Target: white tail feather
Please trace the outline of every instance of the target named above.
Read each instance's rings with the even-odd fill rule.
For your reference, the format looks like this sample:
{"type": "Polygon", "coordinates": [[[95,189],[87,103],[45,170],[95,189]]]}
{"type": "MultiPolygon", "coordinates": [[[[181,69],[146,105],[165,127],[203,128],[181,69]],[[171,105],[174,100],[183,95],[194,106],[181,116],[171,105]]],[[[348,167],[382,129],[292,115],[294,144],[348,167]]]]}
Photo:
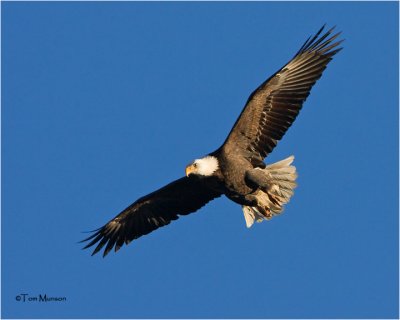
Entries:
{"type": "Polygon", "coordinates": [[[269,220],[275,215],[279,214],[283,211],[283,207],[290,199],[294,193],[293,189],[297,186],[295,181],[297,177],[296,168],[291,165],[294,159],[294,155],[285,159],[267,166],[263,169],[259,168],[256,169],[263,172],[268,181],[268,189],[264,191],[258,189],[254,195],[256,196],[258,205],[253,207],[247,206],[242,206],[246,222],[248,228],[252,226],[254,222],[261,222],[266,219],[269,220]]]}
{"type": "Polygon", "coordinates": [[[264,216],[256,209],[258,208],[246,206],[242,206],[246,223],[247,228],[250,228],[254,223],[254,221],[259,222],[260,222],[264,220],[264,216]]]}

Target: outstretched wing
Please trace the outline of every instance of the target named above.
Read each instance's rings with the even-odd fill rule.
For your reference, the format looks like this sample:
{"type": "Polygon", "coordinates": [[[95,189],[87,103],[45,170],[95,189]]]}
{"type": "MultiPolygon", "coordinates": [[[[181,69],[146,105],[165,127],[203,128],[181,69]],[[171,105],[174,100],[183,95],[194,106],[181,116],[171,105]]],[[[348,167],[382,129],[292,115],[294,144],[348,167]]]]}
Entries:
{"type": "Polygon", "coordinates": [[[173,220],[178,219],[178,215],[187,215],[199,209],[210,201],[222,194],[212,190],[207,187],[207,179],[200,179],[196,177],[183,177],[146,196],[139,199],[102,227],[94,231],[94,234],[81,242],[90,241],[83,249],[98,244],[92,254],[93,256],[106,245],[103,256],[106,256],[115,246],[115,252],[119,250],[124,243],[129,244],[132,240],[136,239],[170,223],[173,220]]]}
{"type": "Polygon", "coordinates": [[[340,33],[331,35],[334,27],[321,36],[324,25],[314,37],[308,39],[289,63],[259,86],[250,96],[243,110],[222,147],[224,151],[228,153],[240,151],[253,163],[259,163],[270,153],[294,121],[298,114],[312,87],[321,76],[323,71],[336,53],[343,48],[337,48],[342,41],[335,41],[340,33]]]}

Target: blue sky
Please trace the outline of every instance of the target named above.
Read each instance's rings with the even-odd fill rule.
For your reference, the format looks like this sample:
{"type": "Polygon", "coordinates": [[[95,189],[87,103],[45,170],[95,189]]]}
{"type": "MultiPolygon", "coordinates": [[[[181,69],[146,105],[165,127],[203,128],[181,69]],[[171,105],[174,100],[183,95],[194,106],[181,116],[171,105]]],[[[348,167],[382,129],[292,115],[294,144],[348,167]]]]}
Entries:
{"type": "Polygon", "coordinates": [[[2,318],[329,318],[398,318],[398,3],[359,2],[147,3],[126,2],[114,3],[50,3],[2,3],[2,318]],[[281,216],[246,229],[241,207],[224,198],[216,200],[199,211],[137,241],[104,259],[81,250],[82,231],[98,228],[136,199],[182,176],[188,162],[212,151],[222,143],[252,90],[289,60],[305,40],[324,23],[343,31],[344,50],[337,55],[315,87],[296,121],[266,162],[272,162],[294,154],[299,175],[296,193],[281,216]],[[33,298],[43,294],[68,299],[63,302],[16,301],[16,296],[24,293],[33,298]]]}

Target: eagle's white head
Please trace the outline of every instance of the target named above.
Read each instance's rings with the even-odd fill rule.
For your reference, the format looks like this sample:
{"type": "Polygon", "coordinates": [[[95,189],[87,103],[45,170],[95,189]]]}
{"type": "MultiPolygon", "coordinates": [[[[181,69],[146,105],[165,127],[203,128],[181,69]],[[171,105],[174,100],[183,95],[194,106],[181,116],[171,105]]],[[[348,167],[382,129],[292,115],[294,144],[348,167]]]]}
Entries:
{"type": "Polygon", "coordinates": [[[188,176],[192,174],[204,176],[211,176],[219,167],[218,159],[216,157],[212,156],[206,156],[206,157],[199,159],[194,160],[194,162],[187,166],[185,172],[186,170],[186,176],[188,176]]]}

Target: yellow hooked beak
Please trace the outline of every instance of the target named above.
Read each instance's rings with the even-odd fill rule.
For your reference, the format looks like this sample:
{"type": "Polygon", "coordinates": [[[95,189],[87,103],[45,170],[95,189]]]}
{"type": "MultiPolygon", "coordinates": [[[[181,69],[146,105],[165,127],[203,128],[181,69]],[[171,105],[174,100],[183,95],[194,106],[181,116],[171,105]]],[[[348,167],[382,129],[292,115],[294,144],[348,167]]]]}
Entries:
{"type": "Polygon", "coordinates": [[[191,174],[196,171],[196,166],[193,164],[189,165],[188,165],[185,170],[185,172],[187,177],[191,174]]]}

